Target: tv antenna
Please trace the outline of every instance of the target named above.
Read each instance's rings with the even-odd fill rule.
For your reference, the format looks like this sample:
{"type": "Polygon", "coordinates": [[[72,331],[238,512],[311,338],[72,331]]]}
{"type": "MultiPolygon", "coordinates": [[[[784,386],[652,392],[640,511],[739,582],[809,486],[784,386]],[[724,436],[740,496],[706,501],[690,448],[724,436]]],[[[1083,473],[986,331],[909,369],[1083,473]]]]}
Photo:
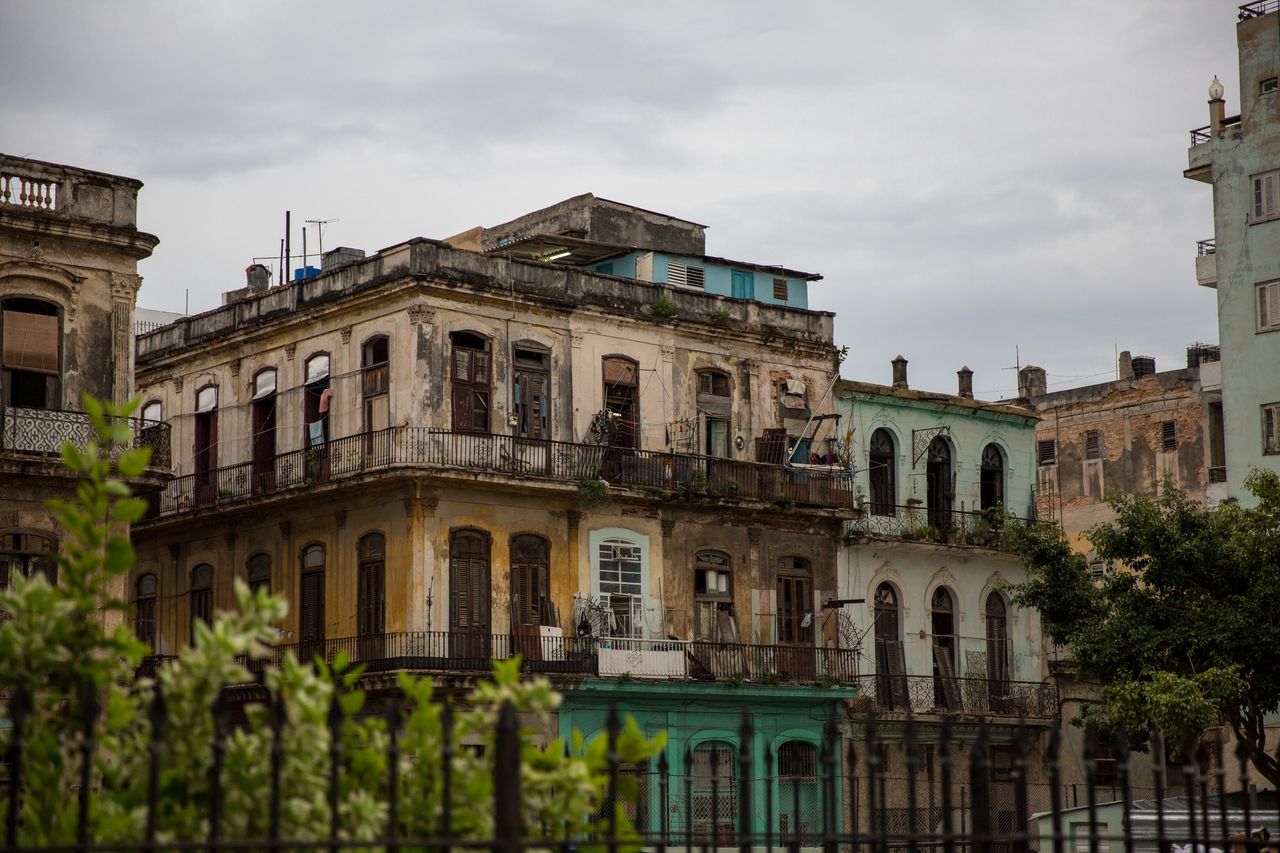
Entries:
{"type": "Polygon", "coordinates": [[[340,219],[335,218],[326,220],[312,219],[304,220],[306,224],[312,224],[316,226],[318,236],[319,254],[323,259],[323,229],[327,224],[340,221],[340,219]]]}

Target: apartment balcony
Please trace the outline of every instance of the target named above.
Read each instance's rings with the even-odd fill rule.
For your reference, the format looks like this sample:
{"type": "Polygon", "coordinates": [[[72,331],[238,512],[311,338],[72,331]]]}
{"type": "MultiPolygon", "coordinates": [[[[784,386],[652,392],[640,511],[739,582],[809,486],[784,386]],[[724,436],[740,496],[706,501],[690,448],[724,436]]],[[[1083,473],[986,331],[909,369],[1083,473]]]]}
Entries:
{"type": "MultiPolygon", "coordinates": [[[[89,416],[84,412],[16,407],[0,407],[0,454],[25,457],[59,459],[63,443],[70,443],[83,450],[96,436],[89,416]]],[[[133,437],[130,446],[151,448],[152,452],[149,468],[154,472],[166,473],[171,469],[170,427],[168,423],[131,418],[127,420],[133,437]]]]}
{"type": "MultiPolygon", "coordinates": [[[[266,659],[248,662],[247,667],[256,674],[268,667],[279,667],[285,655],[291,653],[301,660],[320,659],[331,665],[341,653],[368,672],[415,671],[480,676],[490,672],[494,662],[521,655],[523,670],[532,674],[594,677],[670,682],[749,682],[769,684],[858,684],[857,654],[854,650],[792,646],[527,634],[502,634],[430,631],[390,633],[276,645],[266,659]]],[[[137,675],[154,676],[173,656],[155,655],[145,658],[137,675]]]]}
{"type": "Polygon", "coordinates": [[[453,471],[489,474],[508,480],[578,484],[586,480],[604,480],[611,487],[701,499],[730,499],[776,502],[835,509],[852,509],[851,477],[848,472],[786,466],[701,456],[494,435],[461,433],[422,427],[399,426],[333,440],[325,445],[175,478],[159,496],[150,517],[165,517],[210,507],[239,504],[270,495],[294,492],[369,474],[400,469],[447,473],[453,471]]]}
{"type": "Polygon", "coordinates": [[[1238,20],[1242,21],[1264,16],[1264,15],[1280,11],[1280,0],[1255,0],[1255,2],[1246,3],[1238,7],[1238,20]]]}
{"type": "Polygon", "coordinates": [[[895,675],[887,673],[860,677],[857,682],[860,697],[866,697],[880,713],[920,715],[925,714],[959,714],[979,716],[1006,716],[1027,719],[1050,719],[1058,716],[1058,696],[1053,686],[1047,683],[1010,681],[996,679],[906,675],[895,675]]]}
{"type": "Polygon", "coordinates": [[[1196,280],[1199,285],[1216,289],[1217,283],[1216,256],[1216,240],[1210,239],[1197,241],[1197,254],[1195,264],[1196,280]]]}
{"type": "Polygon", "coordinates": [[[950,511],[932,510],[922,505],[892,506],[878,506],[867,504],[860,515],[849,523],[851,532],[861,535],[951,545],[962,545],[993,548],[999,547],[1009,526],[1036,523],[1025,519],[990,511],[950,511]]]}

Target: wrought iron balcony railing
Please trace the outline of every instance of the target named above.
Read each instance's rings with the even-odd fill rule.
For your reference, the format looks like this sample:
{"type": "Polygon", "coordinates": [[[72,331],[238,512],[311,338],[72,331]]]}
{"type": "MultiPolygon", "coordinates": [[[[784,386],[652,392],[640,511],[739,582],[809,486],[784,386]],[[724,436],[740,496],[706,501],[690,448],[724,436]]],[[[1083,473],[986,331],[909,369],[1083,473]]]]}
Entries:
{"type": "MultiPolygon", "coordinates": [[[[95,435],[89,416],[82,412],[19,407],[6,407],[0,410],[0,452],[23,455],[56,457],[60,455],[62,445],[69,442],[82,450],[95,435]]],[[[132,447],[151,447],[152,453],[149,467],[154,470],[168,471],[171,466],[170,427],[168,423],[131,418],[128,422],[133,436],[132,447]]]]}
{"type": "Polygon", "coordinates": [[[1263,16],[1270,13],[1280,11],[1280,0],[1255,0],[1255,2],[1247,3],[1238,7],[1238,20],[1242,21],[1263,16]]]}
{"type": "Polygon", "coordinates": [[[870,697],[880,711],[901,713],[928,714],[1002,715],[1029,718],[1053,718],[1058,712],[1056,691],[1051,684],[987,678],[969,678],[933,676],[899,675],[884,673],[860,677],[857,683],[860,696],[870,697]]]}
{"type": "Polygon", "coordinates": [[[1216,253],[1216,237],[1211,239],[1201,240],[1196,242],[1197,250],[1197,258],[1216,253]]]}
{"type": "Polygon", "coordinates": [[[159,496],[152,516],[166,516],[344,479],[376,471],[404,467],[465,470],[515,478],[576,483],[591,479],[605,480],[609,485],[690,497],[737,498],[836,508],[852,508],[851,478],[847,472],[808,469],[710,457],[495,435],[461,433],[429,428],[400,426],[336,439],[315,447],[174,478],[159,496]]]}
{"type": "MultiPolygon", "coordinates": [[[[423,631],[386,633],[275,645],[266,659],[246,662],[251,672],[279,666],[285,654],[292,653],[301,660],[320,659],[331,665],[341,653],[370,672],[407,670],[463,674],[489,673],[494,662],[520,654],[525,671],[541,674],[580,675],[666,681],[745,681],[769,684],[858,684],[857,653],[852,650],[814,647],[606,637],[549,636],[455,631],[423,631]]],[[[173,657],[156,654],[145,659],[137,674],[152,676],[173,657]]]]}
{"type": "Polygon", "coordinates": [[[1024,525],[1033,522],[993,510],[979,511],[966,511],[931,509],[923,505],[899,506],[866,504],[860,517],[850,522],[852,530],[864,534],[947,544],[998,547],[1010,525],[1024,525]]]}

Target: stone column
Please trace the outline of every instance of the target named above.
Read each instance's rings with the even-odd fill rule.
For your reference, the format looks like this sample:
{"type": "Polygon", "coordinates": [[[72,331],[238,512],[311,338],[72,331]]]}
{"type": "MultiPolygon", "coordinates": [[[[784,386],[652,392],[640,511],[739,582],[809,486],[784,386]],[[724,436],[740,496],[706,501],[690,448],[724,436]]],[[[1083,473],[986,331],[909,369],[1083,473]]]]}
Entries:
{"type": "Polygon", "coordinates": [[[136,295],[142,281],[141,276],[125,273],[111,273],[112,308],[111,312],[113,369],[112,376],[112,400],[118,405],[129,399],[133,392],[134,339],[133,332],[135,315],[136,295]]]}

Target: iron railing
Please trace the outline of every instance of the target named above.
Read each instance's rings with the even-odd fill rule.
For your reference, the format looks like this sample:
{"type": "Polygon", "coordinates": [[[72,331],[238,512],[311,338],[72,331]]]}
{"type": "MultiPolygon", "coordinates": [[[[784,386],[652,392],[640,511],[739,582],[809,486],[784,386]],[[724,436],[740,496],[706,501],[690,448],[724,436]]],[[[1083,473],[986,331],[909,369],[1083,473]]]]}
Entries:
{"type": "Polygon", "coordinates": [[[851,530],[861,534],[949,544],[997,547],[1011,525],[1035,524],[1034,520],[1022,519],[997,510],[973,511],[945,510],[918,505],[895,506],[866,504],[862,509],[862,513],[850,522],[851,530]]]}
{"type": "MultiPolygon", "coordinates": [[[[0,411],[0,451],[28,455],[59,457],[63,443],[70,443],[82,450],[90,440],[97,440],[89,415],[83,412],[22,407],[2,407],[0,411]]],[[[133,437],[130,447],[150,447],[152,451],[149,467],[158,470],[169,470],[171,463],[170,438],[170,424],[129,417],[128,421],[133,437]]]]}
{"type": "MultiPolygon", "coordinates": [[[[83,782],[59,793],[74,821],[65,844],[33,843],[22,815],[45,805],[26,801],[45,768],[28,768],[27,717],[31,699],[20,692],[8,708],[2,851],[341,850],[477,849],[498,851],[608,849],[629,841],[655,848],[809,849],[971,853],[1122,849],[1136,853],[1164,853],[1177,847],[1273,853],[1280,794],[1256,794],[1243,750],[1230,771],[1220,743],[1168,765],[1159,734],[1151,735],[1151,757],[1140,761],[1120,742],[1104,752],[1091,735],[1085,738],[1082,782],[1073,787],[1065,778],[1062,738],[1052,729],[1045,749],[1022,728],[967,723],[924,724],[912,718],[889,728],[872,715],[842,722],[835,714],[817,717],[812,739],[779,743],[766,709],[743,709],[737,730],[695,747],[678,727],[668,732],[667,746],[641,766],[623,766],[618,755],[623,722],[617,708],[609,709],[599,738],[604,745],[599,792],[587,830],[529,820],[522,782],[530,768],[512,703],[499,706],[491,749],[479,754],[459,744],[450,701],[440,709],[439,748],[428,755],[406,751],[406,715],[399,701],[387,704],[383,737],[361,746],[342,737],[350,717],[335,689],[325,721],[314,734],[325,767],[323,804],[314,805],[306,838],[281,834],[282,817],[297,781],[286,766],[286,745],[297,724],[286,692],[267,691],[271,712],[264,737],[273,746],[240,755],[234,768],[223,767],[229,738],[234,737],[225,691],[213,702],[210,741],[192,748],[210,756],[206,796],[182,806],[201,816],[179,837],[159,821],[171,819],[161,784],[170,711],[160,690],[154,690],[147,719],[136,722],[153,756],[142,779],[119,780],[142,792],[137,836],[99,845],[99,798],[114,796],[110,786],[93,784],[97,768],[113,759],[96,744],[103,701],[81,701],[65,722],[66,754],[83,782]],[[225,820],[226,794],[245,779],[262,780],[260,820],[225,820]],[[475,767],[492,780],[479,799],[457,787],[475,767]],[[352,784],[366,785],[368,807],[364,814],[342,808],[352,784]],[[370,780],[367,751],[385,749],[386,775],[370,780]],[[1151,787],[1132,784],[1149,760],[1151,787]],[[424,776],[405,771],[425,765],[430,790],[418,790],[424,776]],[[635,834],[620,835],[620,813],[629,818],[635,834]],[[374,814],[383,830],[372,836],[366,826],[374,814]]],[[[1073,768],[1082,762],[1073,749],[1065,764],[1073,768]]]]}
{"type": "MultiPolygon", "coordinates": [[[[858,653],[850,649],[613,637],[543,636],[535,628],[510,634],[456,631],[390,632],[370,635],[276,644],[267,658],[245,664],[253,671],[279,667],[286,653],[305,661],[321,660],[332,665],[341,654],[369,672],[417,671],[480,675],[491,671],[494,662],[520,655],[524,671],[541,674],[587,675],[611,678],[680,681],[746,681],[762,683],[859,684],[858,653]]],[[[151,654],[138,669],[138,676],[154,676],[172,656],[151,654]]]]}
{"type": "Polygon", "coordinates": [[[1052,685],[1045,683],[1012,681],[1003,679],[905,675],[882,673],[858,678],[859,695],[869,698],[881,712],[936,714],[1000,715],[1024,718],[1054,718],[1058,717],[1057,692],[1052,685]]]}
{"type": "Polygon", "coordinates": [[[1201,240],[1196,242],[1197,252],[1197,258],[1216,253],[1216,238],[1211,239],[1201,240]]]}
{"type": "Polygon", "coordinates": [[[1227,482],[1227,469],[1225,465],[1222,466],[1208,466],[1208,483],[1223,483],[1227,482]]]}
{"type": "Polygon", "coordinates": [[[1238,20],[1242,21],[1263,16],[1270,13],[1280,11],[1280,0],[1255,0],[1255,2],[1244,4],[1238,7],[1238,20]]]}
{"type": "Polygon", "coordinates": [[[315,485],[400,466],[466,470],[518,478],[552,480],[573,483],[596,479],[614,486],[659,492],[672,496],[748,499],[837,508],[852,507],[851,476],[846,472],[808,469],[710,457],[497,435],[464,433],[421,427],[398,426],[332,440],[319,446],[178,477],[161,493],[152,514],[163,516],[315,485]]]}

